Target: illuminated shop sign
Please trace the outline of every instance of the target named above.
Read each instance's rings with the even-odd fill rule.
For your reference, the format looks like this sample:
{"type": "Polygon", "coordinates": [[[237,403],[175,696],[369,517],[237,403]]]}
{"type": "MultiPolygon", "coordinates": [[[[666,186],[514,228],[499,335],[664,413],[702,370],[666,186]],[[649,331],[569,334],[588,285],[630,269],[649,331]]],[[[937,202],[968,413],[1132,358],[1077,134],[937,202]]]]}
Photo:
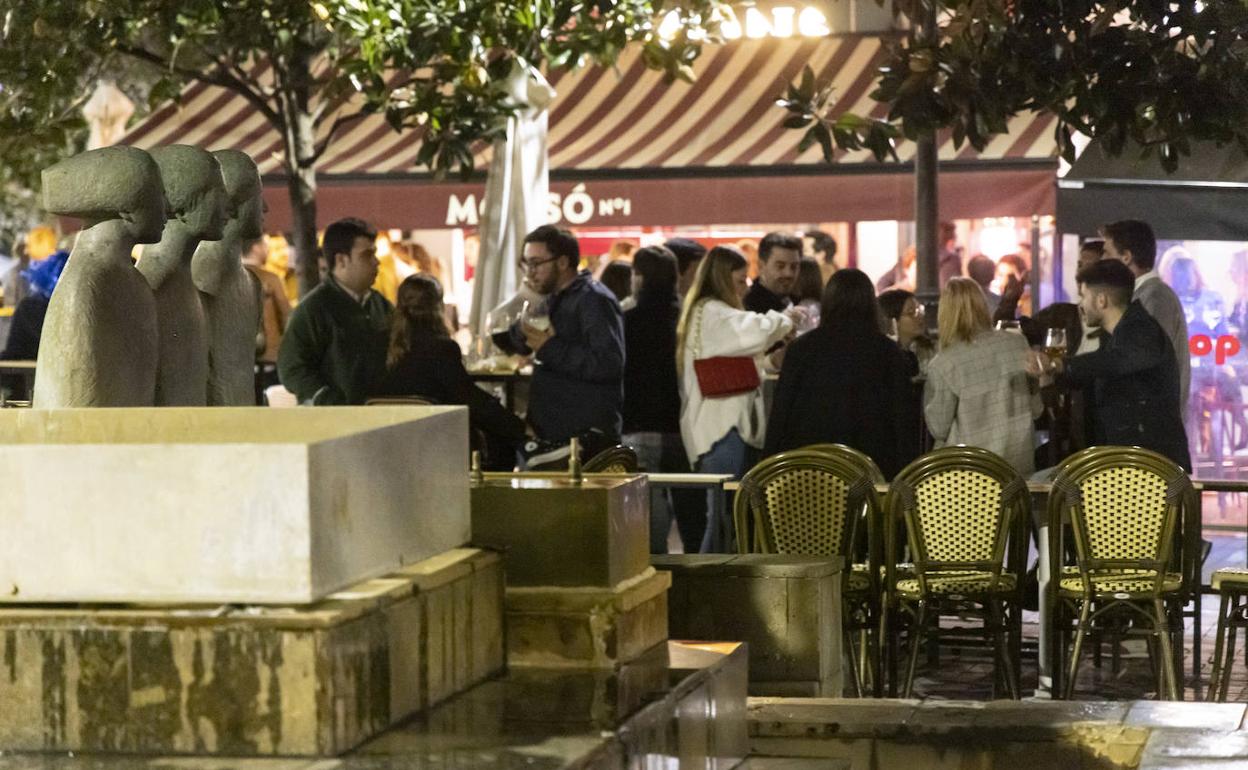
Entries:
{"type": "MultiPolygon", "coordinates": [[[[584,184],[578,184],[566,195],[553,191],[548,194],[547,221],[552,224],[584,225],[594,220],[593,224],[610,224],[600,221],[616,217],[630,217],[632,213],[632,199],[625,197],[596,197],[590,194],[584,184]]],[[[479,200],[474,192],[462,197],[453,193],[448,198],[445,225],[451,227],[478,225],[485,206],[484,195],[479,200]]]]}
{"type": "MultiPolygon", "coordinates": [[[[720,12],[723,16],[720,29],[721,36],[728,40],[747,38],[757,38],[826,37],[832,32],[827,16],[820,9],[810,6],[799,7],[795,6],[778,5],[767,8],[745,7],[739,11],[729,6],[722,6],[720,12]]],[[[659,35],[667,40],[673,38],[680,28],[679,14],[673,10],[665,16],[658,29],[659,35]]]]}

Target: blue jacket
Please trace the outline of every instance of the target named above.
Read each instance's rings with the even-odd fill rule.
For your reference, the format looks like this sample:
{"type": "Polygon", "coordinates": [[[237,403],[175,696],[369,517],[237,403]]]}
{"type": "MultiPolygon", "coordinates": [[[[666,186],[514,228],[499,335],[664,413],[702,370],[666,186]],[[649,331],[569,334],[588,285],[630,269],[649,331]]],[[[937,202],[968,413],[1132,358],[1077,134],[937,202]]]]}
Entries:
{"type": "MultiPolygon", "coordinates": [[[[547,298],[546,307],[554,334],[536,355],[527,418],[537,434],[544,439],[563,441],[597,427],[611,439],[617,439],[621,431],[621,414],[623,397],[624,335],[622,311],[613,294],[593,278],[589,271],[582,271],[568,286],[547,298]]],[[[511,342],[522,353],[530,352],[517,323],[511,329],[511,342]]]]}

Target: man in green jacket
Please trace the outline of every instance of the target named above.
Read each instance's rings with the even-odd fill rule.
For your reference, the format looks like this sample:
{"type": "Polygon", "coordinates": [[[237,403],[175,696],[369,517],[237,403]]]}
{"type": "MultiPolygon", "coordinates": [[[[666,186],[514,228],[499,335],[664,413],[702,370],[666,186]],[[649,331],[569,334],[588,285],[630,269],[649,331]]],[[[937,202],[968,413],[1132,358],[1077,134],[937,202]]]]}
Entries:
{"type": "Polygon", "coordinates": [[[359,219],[349,218],[333,222],[325,231],[321,248],[330,271],[326,279],[299,302],[291,317],[278,354],[278,370],[281,382],[304,405],[344,405],[363,404],[373,385],[384,372],[390,315],[393,308],[389,301],[370,289],[379,271],[375,245],[376,231],[359,219]]]}

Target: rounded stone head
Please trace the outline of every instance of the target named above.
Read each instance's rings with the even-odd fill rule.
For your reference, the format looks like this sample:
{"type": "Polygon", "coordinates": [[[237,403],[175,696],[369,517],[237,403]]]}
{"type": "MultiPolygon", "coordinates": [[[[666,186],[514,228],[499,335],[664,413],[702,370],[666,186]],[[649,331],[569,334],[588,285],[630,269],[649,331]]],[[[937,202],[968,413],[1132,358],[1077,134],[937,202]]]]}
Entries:
{"type": "Polygon", "coordinates": [[[227,213],[230,220],[237,220],[237,236],[244,239],[258,238],[263,235],[263,213],[262,188],[258,168],[253,160],[245,153],[235,150],[222,150],[212,153],[220,164],[227,197],[227,213]]]}
{"type": "Polygon", "coordinates": [[[113,146],[85,152],[55,164],[42,172],[44,207],[49,213],[83,219],[91,225],[119,219],[127,225],[127,232],[139,243],[159,243],[166,219],[167,203],[159,168],[150,154],[142,150],[126,146],[113,146]]]}
{"type": "Polygon", "coordinates": [[[185,145],[170,145],[155,148],[150,153],[159,167],[171,211],[170,217],[181,222],[194,237],[204,240],[218,240],[223,237],[223,230],[226,219],[227,197],[220,164],[213,154],[201,148],[185,145]]]}

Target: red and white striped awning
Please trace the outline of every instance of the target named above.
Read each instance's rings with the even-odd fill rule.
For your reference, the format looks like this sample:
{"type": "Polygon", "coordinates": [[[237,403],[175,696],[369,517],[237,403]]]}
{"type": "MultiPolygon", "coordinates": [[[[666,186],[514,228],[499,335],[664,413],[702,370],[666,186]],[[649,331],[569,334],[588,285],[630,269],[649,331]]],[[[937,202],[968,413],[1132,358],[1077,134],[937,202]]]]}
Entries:
{"type": "MultiPolygon", "coordinates": [[[[624,52],[615,68],[586,68],[553,80],[558,95],[551,114],[549,143],[552,169],[557,171],[699,169],[800,166],[823,163],[818,146],[798,154],[800,132],[781,128],[785,114],[773,102],[809,63],[823,78],[831,78],[844,109],[880,116],[883,108],[868,98],[883,55],[883,40],[875,36],[847,36],[816,39],[746,39],[705,49],[695,65],[696,83],[664,84],[661,74],[646,68],[636,48],[624,52]]],[[[174,143],[194,144],[211,149],[239,149],[255,158],[263,174],[282,174],[281,136],[246,98],[232,91],[196,82],[185,89],[179,103],[164,105],[130,130],[122,142],[142,148],[174,143]]],[[[390,176],[427,171],[414,165],[419,146],[415,132],[396,133],[380,115],[370,115],[340,132],[318,165],[318,174],[325,182],[341,176],[390,176]]],[[[955,147],[947,136],[940,147],[941,160],[1053,158],[1056,154],[1053,117],[1028,114],[1011,120],[1009,132],[994,139],[983,152],[955,147]]],[[[866,151],[839,154],[838,164],[873,163],[866,151]]],[[[904,142],[898,149],[903,162],[913,156],[914,146],[904,142]]],[[[476,157],[481,169],[488,163],[488,147],[476,157]]],[[[255,75],[262,84],[269,74],[262,68],[255,75]]]]}

